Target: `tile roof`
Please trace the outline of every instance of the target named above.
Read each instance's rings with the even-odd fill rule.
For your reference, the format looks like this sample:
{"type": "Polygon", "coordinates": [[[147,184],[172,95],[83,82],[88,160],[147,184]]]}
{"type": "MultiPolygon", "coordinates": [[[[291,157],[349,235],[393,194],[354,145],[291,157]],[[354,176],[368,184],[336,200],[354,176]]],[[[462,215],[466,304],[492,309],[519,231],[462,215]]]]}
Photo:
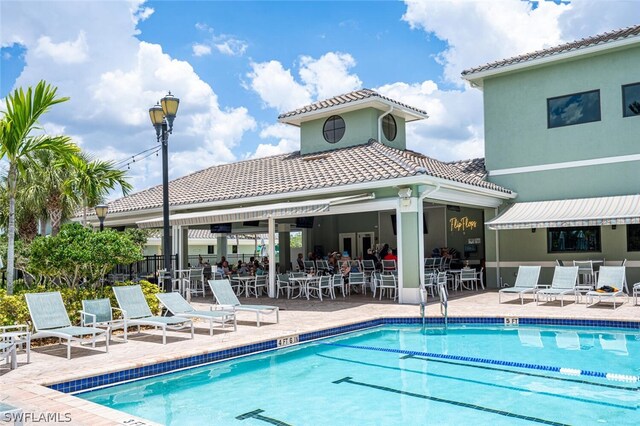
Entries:
{"type": "Polygon", "coordinates": [[[640,35],[640,25],[637,25],[581,39],[553,47],[493,62],[463,71],[461,75],[465,76],[481,72],[530,61],[541,58],[564,53],[619,40],[640,35]]]}
{"type": "MultiPolygon", "coordinates": [[[[369,182],[420,175],[426,175],[507,193],[512,192],[485,180],[484,160],[480,159],[457,162],[442,162],[413,151],[393,148],[371,139],[365,144],[318,153],[303,155],[298,151],[291,153],[215,166],[194,173],[169,182],[169,197],[171,206],[239,199],[260,196],[334,187],[338,188],[344,185],[369,182]]],[[[140,211],[145,209],[162,207],[162,184],[113,201],[109,203],[109,213],[140,211]]]]}
{"type": "MultiPolygon", "coordinates": [[[[202,239],[200,240],[216,239],[220,235],[227,235],[223,234],[211,233],[209,229],[191,229],[191,227],[188,231],[188,236],[189,240],[195,240],[202,239]]],[[[254,240],[253,234],[247,235],[239,234],[234,232],[234,236],[230,240],[235,242],[236,235],[240,241],[249,241],[253,242],[254,240]]],[[[156,229],[150,229],[149,238],[161,238],[162,234],[162,230],[156,229]]],[[[258,239],[263,238],[267,239],[269,235],[265,234],[257,233],[258,239]]]]}
{"type": "Polygon", "coordinates": [[[281,114],[278,116],[278,120],[302,114],[320,110],[331,107],[347,104],[351,102],[363,100],[364,99],[376,97],[426,117],[427,116],[427,112],[394,100],[378,93],[370,89],[365,88],[340,95],[305,106],[292,111],[281,114]]]}

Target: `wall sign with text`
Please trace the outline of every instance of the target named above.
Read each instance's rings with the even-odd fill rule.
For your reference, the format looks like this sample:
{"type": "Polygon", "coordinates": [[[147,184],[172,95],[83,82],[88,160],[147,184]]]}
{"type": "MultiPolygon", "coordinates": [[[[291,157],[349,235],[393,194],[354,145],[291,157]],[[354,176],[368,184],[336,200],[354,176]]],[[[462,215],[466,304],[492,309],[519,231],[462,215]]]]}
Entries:
{"type": "Polygon", "coordinates": [[[466,215],[463,217],[453,217],[449,219],[450,231],[460,231],[460,232],[469,230],[473,230],[477,228],[477,221],[469,219],[466,215]]]}

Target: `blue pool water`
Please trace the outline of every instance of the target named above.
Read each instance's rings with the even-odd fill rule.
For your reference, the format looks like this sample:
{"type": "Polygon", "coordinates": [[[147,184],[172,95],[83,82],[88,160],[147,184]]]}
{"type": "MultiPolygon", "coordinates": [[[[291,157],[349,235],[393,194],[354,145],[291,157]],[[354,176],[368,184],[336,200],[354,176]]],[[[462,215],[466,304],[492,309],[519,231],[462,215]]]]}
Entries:
{"type": "Polygon", "coordinates": [[[499,327],[495,326],[451,326],[445,335],[438,329],[423,330],[412,326],[381,327],[283,349],[200,367],[83,393],[79,397],[163,424],[188,425],[441,425],[517,425],[521,424],[586,425],[595,424],[636,425],[640,423],[640,401],[637,378],[640,374],[640,336],[637,331],[541,326],[499,327]]]}

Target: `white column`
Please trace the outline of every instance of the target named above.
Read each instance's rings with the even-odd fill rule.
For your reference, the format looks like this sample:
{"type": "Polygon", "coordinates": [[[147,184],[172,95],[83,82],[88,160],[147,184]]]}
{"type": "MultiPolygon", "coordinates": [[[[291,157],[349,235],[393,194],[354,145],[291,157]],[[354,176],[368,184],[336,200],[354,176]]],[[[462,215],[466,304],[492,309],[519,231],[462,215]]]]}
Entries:
{"type": "Polygon", "coordinates": [[[272,217],[268,217],[268,249],[269,269],[268,273],[269,285],[269,297],[274,298],[276,295],[276,286],[275,279],[276,275],[275,260],[275,219],[272,217]]]}
{"type": "Polygon", "coordinates": [[[171,228],[172,252],[171,255],[178,254],[177,261],[177,269],[183,269],[185,265],[183,265],[181,256],[182,250],[183,239],[182,238],[182,225],[173,225],[171,228]]]}
{"type": "Polygon", "coordinates": [[[221,256],[225,256],[226,259],[227,253],[227,236],[225,235],[221,235],[219,234],[216,241],[217,247],[217,263],[221,262],[221,256]]]}

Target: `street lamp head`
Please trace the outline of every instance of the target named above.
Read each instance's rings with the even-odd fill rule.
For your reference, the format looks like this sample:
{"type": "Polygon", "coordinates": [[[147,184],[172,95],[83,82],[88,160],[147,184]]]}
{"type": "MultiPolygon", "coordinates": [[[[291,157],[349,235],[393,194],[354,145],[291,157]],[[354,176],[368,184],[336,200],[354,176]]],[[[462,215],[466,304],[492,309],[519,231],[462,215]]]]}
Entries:
{"type": "Polygon", "coordinates": [[[168,124],[170,133],[172,129],[173,122],[176,116],[179,104],[179,99],[172,95],[170,91],[165,97],[161,99],[161,104],[163,112],[168,124]]]}
{"type": "Polygon", "coordinates": [[[164,119],[164,113],[162,108],[158,102],[156,105],[149,109],[149,113],[151,121],[156,131],[157,136],[159,139],[164,119]]]}
{"type": "Polygon", "coordinates": [[[100,205],[95,206],[95,211],[97,216],[100,221],[102,221],[106,218],[108,211],[108,205],[104,204],[100,204],[100,205]]]}

